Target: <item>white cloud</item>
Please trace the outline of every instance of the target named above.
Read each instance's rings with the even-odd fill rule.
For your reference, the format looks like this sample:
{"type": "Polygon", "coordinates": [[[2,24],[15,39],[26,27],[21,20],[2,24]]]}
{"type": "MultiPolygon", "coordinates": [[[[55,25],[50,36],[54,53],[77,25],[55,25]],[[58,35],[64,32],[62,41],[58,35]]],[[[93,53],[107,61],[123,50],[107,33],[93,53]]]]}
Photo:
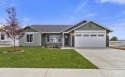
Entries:
{"type": "Polygon", "coordinates": [[[104,17],[101,19],[106,20],[111,19],[111,17],[104,17]]]}
{"type": "Polygon", "coordinates": [[[72,16],[73,17],[68,18],[72,20],[73,20],[77,19],[76,18],[72,16]]]}
{"type": "Polygon", "coordinates": [[[84,0],[84,2],[82,2],[76,7],[75,11],[78,12],[83,11],[85,8],[88,2],[88,0],[84,0]]]}
{"type": "Polygon", "coordinates": [[[85,16],[87,17],[93,17],[97,15],[94,13],[90,13],[85,16]]]}
{"type": "Polygon", "coordinates": [[[4,18],[0,18],[0,23],[5,23],[6,19],[4,18]]]}
{"type": "Polygon", "coordinates": [[[0,6],[3,7],[7,7],[16,6],[17,5],[16,0],[0,0],[0,6]]]}
{"type": "Polygon", "coordinates": [[[125,15],[125,11],[124,11],[121,13],[125,15]]]}
{"type": "Polygon", "coordinates": [[[97,2],[102,3],[107,3],[107,2],[119,4],[125,4],[125,0],[96,0],[97,2]]]}
{"type": "Polygon", "coordinates": [[[22,21],[25,22],[29,22],[30,20],[30,18],[26,17],[22,18],[22,21]]]}

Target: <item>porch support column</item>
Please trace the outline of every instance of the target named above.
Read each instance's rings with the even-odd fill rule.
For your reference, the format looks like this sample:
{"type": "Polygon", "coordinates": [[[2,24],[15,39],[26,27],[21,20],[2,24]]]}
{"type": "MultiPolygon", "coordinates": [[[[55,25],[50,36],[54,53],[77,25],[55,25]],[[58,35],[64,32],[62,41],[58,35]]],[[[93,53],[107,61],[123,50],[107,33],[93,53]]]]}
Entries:
{"type": "Polygon", "coordinates": [[[42,36],[42,32],[40,35],[40,46],[42,46],[42,39],[43,41],[42,36]]]}
{"type": "Polygon", "coordinates": [[[70,44],[72,48],[72,35],[71,33],[70,36],[71,37],[70,42],[71,44],[70,44]]]}
{"type": "Polygon", "coordinates": [[[62,31],[62,47],[64,47],[64,33],[62,31]]]}

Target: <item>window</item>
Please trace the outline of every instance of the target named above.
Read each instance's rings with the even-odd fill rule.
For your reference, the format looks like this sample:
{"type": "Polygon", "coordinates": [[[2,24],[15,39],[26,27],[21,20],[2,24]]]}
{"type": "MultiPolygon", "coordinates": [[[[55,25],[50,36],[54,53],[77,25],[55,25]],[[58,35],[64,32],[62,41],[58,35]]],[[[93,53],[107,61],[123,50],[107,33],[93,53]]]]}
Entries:
{"type": "Polygon", "coordinates": [[[82,35],[80,34],[76,34],[76,36],[80,37],[82,35]]]}
{"type": "Polygon", "coordinates": [[[104,37],[104,34],[98,34],[98,37],[104,37]]]}
{"type": "Polygon", "coordinates": [[[33,34],[26,34],[26,42],[30,43],[33,42],[33,34]]]}
{"type": "Polygon", "coordinates": [[[84,34],[83,37],[89,37],[89,34],[84,34]]]}
{"type": "Polygon", "coordinates": [[[1,33],[1,40],[5,40],[5,34],[3,33],[1,33]]]}
{"type": "Polygon", "coordinates": [[[47,35],[47,42],[50,43],[57,43],[61,42],[61,35],[47,35]]]}
{"type": "Polygon", "coordinates": [[[91,37],[96,37],[96,34],[91,34],[91,37]]]}
{"type": "Polygon", "coordinates": [[[0,38],[1,40],[5,40],[5,34],[3,33],[1,33],[1,37],[0,38]]]}

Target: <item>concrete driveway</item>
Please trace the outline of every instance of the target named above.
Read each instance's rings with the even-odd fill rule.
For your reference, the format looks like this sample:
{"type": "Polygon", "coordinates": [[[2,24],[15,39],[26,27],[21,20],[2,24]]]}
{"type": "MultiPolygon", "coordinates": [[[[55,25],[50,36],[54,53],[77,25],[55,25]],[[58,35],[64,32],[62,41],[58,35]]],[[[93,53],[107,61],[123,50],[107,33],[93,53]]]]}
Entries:
{"type": "Polygon", "coordinates": [[[116,49],[108,48],[97,48],[93,49],[74,49],[78,52],[94,64],[99,68],[104,70],[105,68],[105,70],[110,69],[110,70],[113,69],[111,70],[115,69],[119,70],[123,69],[121,70],[125,69],[125,51],[116,49]]]}

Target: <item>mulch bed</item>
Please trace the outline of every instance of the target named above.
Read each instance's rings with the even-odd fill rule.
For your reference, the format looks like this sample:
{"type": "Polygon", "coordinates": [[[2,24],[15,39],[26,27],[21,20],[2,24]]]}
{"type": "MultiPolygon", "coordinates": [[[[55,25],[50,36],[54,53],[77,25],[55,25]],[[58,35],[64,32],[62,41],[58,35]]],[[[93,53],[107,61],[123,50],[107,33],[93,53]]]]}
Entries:
{"type": "Polygon", "coordinates": [[[17,53],[24,52],[24,50],[18,50],[14,51],[5,51],[2,53],[17,53]]]}

